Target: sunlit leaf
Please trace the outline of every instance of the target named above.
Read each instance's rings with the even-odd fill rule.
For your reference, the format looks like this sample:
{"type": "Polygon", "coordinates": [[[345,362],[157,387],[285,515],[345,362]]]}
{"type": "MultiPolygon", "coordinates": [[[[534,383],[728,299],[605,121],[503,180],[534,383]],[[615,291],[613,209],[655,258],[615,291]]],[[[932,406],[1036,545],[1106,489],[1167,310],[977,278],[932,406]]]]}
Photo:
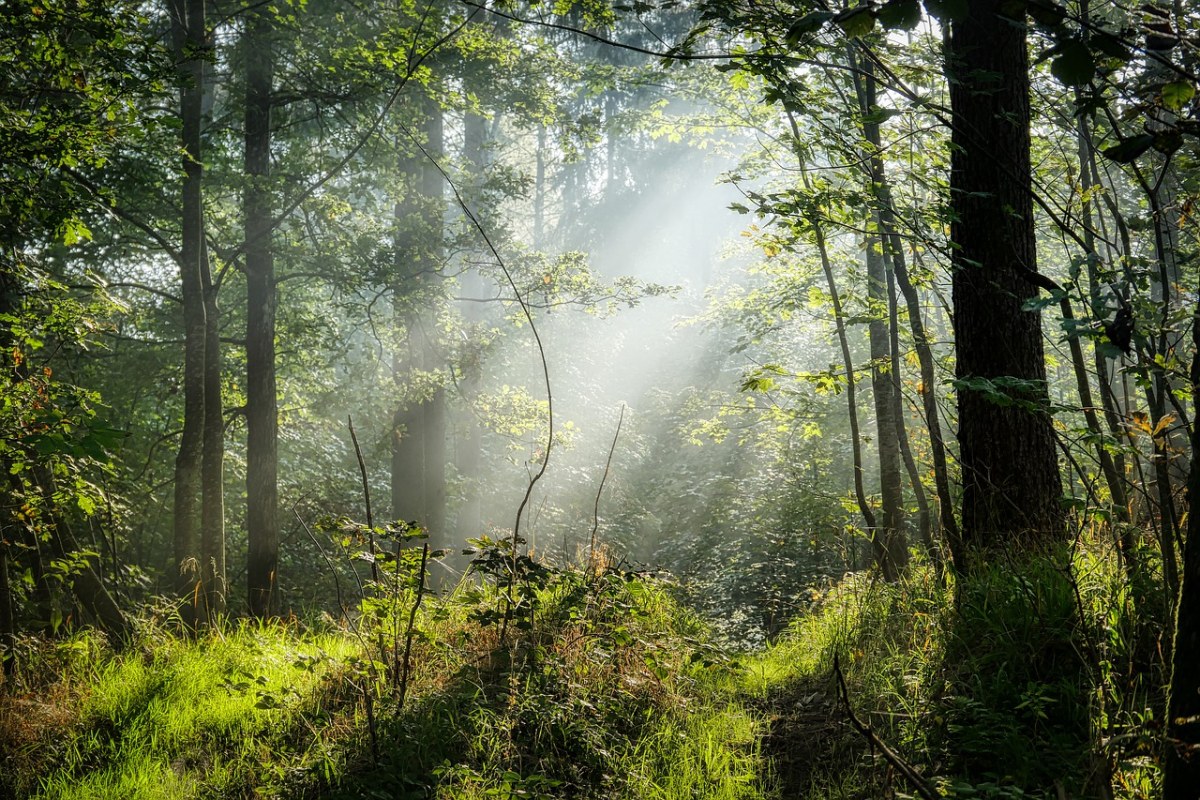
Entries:
{"type": "Polygon", "coordinates": [[[1188,81],[1176,81],[1163,86],[1161,92],[1161,98],[1163,106],[1172,111],[1179,111],[1195,96],[1196,90],[1194,85],[1188,81]]]}
{"type": "Polygon", "coordinates": [[[839,14],[835,17],[835,21],[849,37],[854,38],[865,36],[874,30],[876,18],[871,8],[864,6],[859,7],[839,14]]]}

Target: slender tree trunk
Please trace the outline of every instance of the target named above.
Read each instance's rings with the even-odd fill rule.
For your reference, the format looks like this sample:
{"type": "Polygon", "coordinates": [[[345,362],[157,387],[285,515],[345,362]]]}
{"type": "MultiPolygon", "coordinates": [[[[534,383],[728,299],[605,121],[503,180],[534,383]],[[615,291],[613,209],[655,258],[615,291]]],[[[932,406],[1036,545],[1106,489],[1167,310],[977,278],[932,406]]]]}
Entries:
{"type": "Polygon", "coordinates": [[[537,138],[533,214],[533,235],[534,249],[540,251],[545,247],[544,235],[545,231],[546,159],[547,136],[545,125],[540,123],[538,127],[537,138]]]}
{"type": "Polygon", "coordinates": [[[4,675],[11,675],[14,664],[12,657],[12,649],[16,632],[15,625],[13,596],[10,582],[8,553],[9,545],[5,532],[0,532],[0,662],[2,666],[4,675]]]}
{"type": "MultiPolygon", "coordinates": [[[[866,261],[871,320],[869,331],[882,507],[882,531],[876,538],[876,556],[886,580],[898,580],[907,563],[907,549],[904,532],[904,510],[901,471],[901,429],[903,422],[901,413],[899,376],[895,369],[899,365],[894,352],[891,320],[894,307],[894,290],[885,257],[885,243],[879,232],[881,228],[879,211],[870,214],[868,227],[874,231],[866,238],[866,261]]],[[[878,122],[864,121],[867,191],[875,190],[885,178],[881,153],[881,134],[878,122]]],[[[873,62],[868,61],[860,78],[858,70],[852,70],[860,111],[865,116],[871,114],[877,104],[873,62]]],[[[851,66],[856,66],[852,50],[849,55],[851,66]]]]}
{"type": "Polygon", "coordinates": [[[243,202],[246,246],[247,312],[246,353],[247,394],[246,405],[247,437],[247,526],[248,548],[247,573],[248,602],[252,615],[262,618],[275,612],[279,544],[277,427],[278,420],[275,354],[276,297],[270,183],[272,86],[274,69],[271,8],[261,6],[249,12],[244,44],[246,74],[244,164],[246,183],[243,202]]]}
{"type": "MultiPolygon", "coordinates": [[[[1197,800],[1200,796],[1200,514],[1191,512],[1188,516],[1188,529],[1183,551],[1183,572],[1176,614],[1176,628],[1172,656],[1172,673],[1168,703],[1167,726],[1168,743],[1164,768],[1163,800],[1197,800]]],[[[1196,513],[1200,496],[1200,424],[1191,431],[1191,467],[1188,484],[1189,500],[1196,513]]],[[[1193,313],[1192,339],[1195,348],[1191,366],[1191,381],[1196,418],[1200,417],[1200,306],[1193,313]]]]}
{"type": "Polygon", "coordinates": [[[907,561],[907,551],[904,539],[904,515],[900,452],[895,397],[896,387],[891,374],[892,363],[888,325],[885,262],[880,240],[874,235],[868,235],[866,251],[868,295],[871,305],[869,329],[873,397],[876,417],[876,437],[879,461],[882,508],[882,526],[875,533],[875,557],[885,579],[891,581],[899,580],[907,561]]]}
{"type": "Polygon", "coordinates": [[[200,578],[203,585],[203,613],[198,615],[210,621],[225,612],[226,585],[226,561],[224,515],[224,421],[221,391],[222,365],[219,325],[220,312],[217,300],[219,287],[214,284],[208,264],[207,247],[202,247],[202,277],[205,299],[204,426],[202,448],[202,498],[201,505],[200,578]]]}
{"type": "MultiPolygon", "coordinates": [[[[437,334],[439,327],[438,319],[444,306],[443,246],[445,221],[444,180],[436,165],[427,158],[422,166],[422,197],[425,208],[424,241],[419,266],[423,280],[429,285],[429,303],[422,328],[422,364],[425,371],[444,379],[447,366],[437,334]]],[[[430,532],[431,541],[440,546],[449,542],[449,533],[446,528],[446,501],[447,433],[446,394],[444,380],[439,381],[433,395],[423,406],[422,437],[424,441],[423,490],[424,522],[430,532]]],[[[426,102],[426,146],[430,159],[440,159],[445,152],[443,111],[434,99],[426,102]]]]}
{"type": "MultiPolygon", "coordinates": [[[[893,412],[898,446],[918,504],[920,535],[931,557],[938,558],[933,541],[928,503],[915,461],[912,455],[904,420],[899,353],[898,299],[896,293],[898,279],[897,272],[903,272],[907,281],[902,246],[896,230],[890,184],[883,164],[881,126],[876,122],[863,122],[863,135],[867,146],[865,156],[867,168],[868,190],[875,195],[877,206],[876,226],[879,233],[882,252],[886,257],[884,267],[886,271],[893,412]]],[[[873,61],[869,59],[860,65],[851,48],[848,52],[861,114],[872,115],[877,109],[877,86],[873,61]]],[[[927,363],[932,376],[932,356],[925,337],[916,294],[908,284],[914,300],[908,307],[911,317],[915,307],[914,338],[922,367],[927,363]],[[915,334],[920,331],[920,340],[915,334]]],[[[941,473],[945,472],[944,448],[939,432],[935,438],[931,429],[936,464],[941,459],[941,473]]],[[[951,501],[947,494],[943,499],[943,507],[949,510],[952,523],[953,515],[951,501]]],[[[934,427],[938,423],[934,414],[934,427]]]]}
{"type": "Polygon", "coordinates": [[[180,252],[180,269],[184,324],[184,422],[175,468],[174,510],[174,553],[180,592],[189,600],[195,599],[196,585],[199,579],[199,542],[205,402],[206,316],[204,291],[202,182],[203,178],[201,135],[202,125],[202,100],[205,66],[202,56],[206,42],[205,0],[173,0],[171,8],[172,31],[181,74],[180,106],[184,180],[182,190],[182,238],[180,252]]]}
{"type": "MultiPolygon", "coordinates": [[[[400,158],[399,179],[402,195],[394,207],[393,266],[393,315],[398,337],[392,363],[393,378],[398,392],[404,391],[407,376],[417,365],[414,330],[417,324],[416,308],[420,302],[412,261],[420,237],[418,223],[420,216],[418,194],[421,171],[418,153],[414,154],[398,147],[403,153],[400,158]],[[402,330],[407,352],[401,349],[399,336],[402,330]]],[[[420,428],[419,406],[412,401],[402,400],[393,412],[391,446],[390,491],[392,512],[394,519],[417,523],[423,519],[422,496],[423,449],[420,428]]]]}
{"type": "Polygon", "coordinates": [[[98,576],[98,556],[92,555],[78,559],[81,549],[67,521],[59,514],[54,502],[55,486],[53,475],[45,465],[38,465],[33,468],[36,483],[45,500],[50,530],[47,539],[51,555],[56,559],[75,558],[75,566],[71,578],[71,590],[77,602],[92,618],[101,629],[116,639],[118,646],[128,642],[132,633],[130,622],[98,576]]]}
{"type": "Polygon", "coordinates": [[[1025,30],[999,14],[1000,0],[977,0],[962,20],[951,23],[946,55],[953,123],[951,173],[953,299],[957,362],[960,460],[963,484],[963,537],[970,546],[1003,547],[1013,542],[1031,544],[1057,539],[1064,535],[1060,479],[1048,401],[1040,315],[1021,306],[1037,292],[1030,163],[1029,69],[1025,30]]]}
{"type": "Polygon", "coordinates": [[[878,531],[877,521],[873,510],[867,500],[864,486],[860,428],[858,416],[856,376],[848,339],[842,306],[820,221],[815,219],[810,221],[834,311],[835,327],[844,365],[846,384],[846,397],[849,419],[855,497],[867,528],[874,542],[878,531]]]}
{"type": "MultiPolygon", "coordinates": [[[[459,507],[456,530],[459,539],[478,537],[483,533],[481,456],[482,452],[482,433],[480,424],[471,406],[478,396],[482,375],[482,352],[476,341],[468,341],[459,366],[461,373],[460,388],[467,411],[463,418],[465,433],[459,441],[455,458],[464,486],[464,494],[459,507]]],[[[485,150],[487,138],[487,120],[470,112],[465,118],[463,157],[470,171],[465,198],[473,213],[485,224],[487,218],[483,190],[486,179],[487,156],[485,150]]],[[[482,297],[485,291],[484,280],[478,271],[465,266],[462,280],[465,296],[482,297]]],[[[460,310],[471,336],[482,321],[481,303],[463,302],[460,310]]],[[[475,230],[468,230],[467,234],[475,245],[470,252],[480,253],[483,244],[475,230]]]]}

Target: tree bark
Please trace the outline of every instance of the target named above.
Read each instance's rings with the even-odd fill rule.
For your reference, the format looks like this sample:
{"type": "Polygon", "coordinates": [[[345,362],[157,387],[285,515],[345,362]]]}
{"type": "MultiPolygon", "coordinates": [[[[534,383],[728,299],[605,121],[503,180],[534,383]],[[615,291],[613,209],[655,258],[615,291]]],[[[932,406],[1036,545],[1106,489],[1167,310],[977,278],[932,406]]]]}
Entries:
{"type": "Polygon", "coordinates": [[[183,170],[180,270],[184,325],[184,422],[175,468],[173,548],[180,592],[187,600],[194,600],[199,573],[199,542],[205,399],[206,319],[203,273],[202,143],[202,98],[205,67],[203,53],[206,41],[205,0],[173,0],[171,8],[172,30],[176,53],[180,63],[180,105],[183,170]]]}
{"type": "MultiPolygon", "coordinates": [[[[1164,767],[1163,800],[1197,800],[1200,796],[1200,513],[1189,514],[1183,556],[1181,588],[1176,609],[1176,627],[1172,657],[1172,673],[1168,703],[1167,730],[1168,743],[1164,767]]],[[[1200,424],[1191,431],[1191,465],[1188,483],[1189,505],[1196,512],[1200,496],[1200,424]]],[[[1191,366],[1191,380],[1196,417],[1200,419],[1200,338],[1200,306],[1194,310],[1192,336],[1195,349],[1191,366]]]]}
{"type": "Polygon", "coordinates": [[[219,326],[220,312],[217,300],[219,287],[213,282],[207,256],[207,247],[202,247],[202,276],[205,305],[204,427],[202,445],[201,496],[200,577],[203,590],[203,613],[198,615],[210,622],[225,611],[226,585],[226,560],[224,514],[224,429],[223,402],[221,393],[222,363],[219,326]]]}
{"type": "MultiPolygon", "coordinates": [[[[898,580],[907,563],[908,555],[904,531],[904,512],[901,470],[901,414],[898,363],[893,349],[892,314],[894,307],[894,290],[885,257],[885,242],[881,234],[881,213],[877,209],[869,215],[868,228],[874,231],[866,237],[866,261],[871,320],[869,324],[873,395],[876,414],[876,430],[879,461],[882,510],[882,528],[876,535],[875,554],[885,579],[898,580]]],[[[876,191],[885,179],[881,151],[881,134],[878,122],[863,121],[868,191],[876,191]]],[[[861,113],[868,116],[877,106],[876,87],[872,62],[868,61],[861,76],[855,71],[855,87],[861,113]]],[[[850,53],[851,65],[856,61],[850,53]]]]}
{"type": "Polygon", "coordinates": [[[871,319],[869,329],[872,386],[876,420],[876,439],[879,459],[882,523],[873,538],[875,557],[885,579],[891,581],[899,580],[908,559],[904,538],[904,514],[900,450],[898,438],[895,397],[896,388],[891,375],[891,352],[887,313],[886,273],[880,239],[875,235],[868,235],[866,257],[871,319]]]}
{"type": "Polygon", "coordinates": [[[272,209],[269,181],[270,176],[272,89],[274,68],[271,10],[265,6],[250,10],[243,44],[246,67],[244,165],[246,184],[244,193],[245,259],[247,290],[246,374],[247,378],[246,420],[247,424],[247,587],[250,612],[259,619],[275,612],[279,544],[277,431],[278,427],[275,338],[277,300],[272,237],[272,209]]]}
{"type": "Polygon", "coordinates": [[[1030,171],[1029,69],[1025,28],[999,15],[1000,0],[972,2],[963,20],[952,22],[947,40],[946,67],[950,87],[953,129],[950,190],[954,320],[957,362],[960,460],[963,484],[963,538],[968,546],[991,548],[1056,540],[1064,535],[1060,479],[1047,390],[1040,315],[1023,309],[1023,303],[1036,295],[1036,259],[1030,171]]]}

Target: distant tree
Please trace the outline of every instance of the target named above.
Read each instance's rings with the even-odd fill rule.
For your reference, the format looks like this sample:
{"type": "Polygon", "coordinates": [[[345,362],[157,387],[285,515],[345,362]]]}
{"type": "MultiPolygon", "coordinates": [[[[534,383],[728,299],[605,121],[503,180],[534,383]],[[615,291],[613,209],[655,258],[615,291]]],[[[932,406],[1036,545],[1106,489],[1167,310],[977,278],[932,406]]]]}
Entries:
{"type": "Polygon", "coordinates": [[[245,71],[245,113],[244,168],[246,182],[243,196],[245,267],[247,286],[246,354],[247,496],[247,599],[251,613],[260,618],[273,612],[279,555],[278,486],[278,418],[275,351],[277,291],[274,265],[273,224],[270,186],[274,55],[272,8],[261,5],[248,12],[242,42],[245,71]]]}

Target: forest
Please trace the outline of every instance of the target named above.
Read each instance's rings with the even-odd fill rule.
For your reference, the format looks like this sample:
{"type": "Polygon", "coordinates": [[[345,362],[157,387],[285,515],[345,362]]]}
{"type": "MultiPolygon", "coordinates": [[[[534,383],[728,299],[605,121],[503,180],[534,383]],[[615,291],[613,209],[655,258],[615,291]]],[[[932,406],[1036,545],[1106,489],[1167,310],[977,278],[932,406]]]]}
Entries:
{"type": "Polygon", "coordinates": [[[0,0],[0,800],[259,798],[866,800],[873,799],[1200,800],[1200,525],[1188,501],[1200,492],[1200,96],[1200,2],[1170,0],[0,0]]]}

